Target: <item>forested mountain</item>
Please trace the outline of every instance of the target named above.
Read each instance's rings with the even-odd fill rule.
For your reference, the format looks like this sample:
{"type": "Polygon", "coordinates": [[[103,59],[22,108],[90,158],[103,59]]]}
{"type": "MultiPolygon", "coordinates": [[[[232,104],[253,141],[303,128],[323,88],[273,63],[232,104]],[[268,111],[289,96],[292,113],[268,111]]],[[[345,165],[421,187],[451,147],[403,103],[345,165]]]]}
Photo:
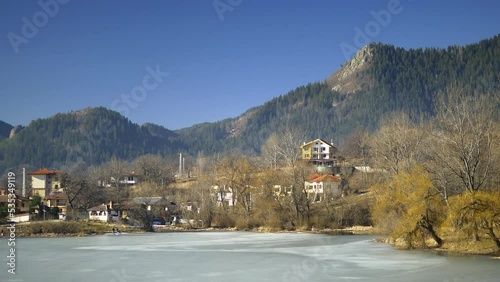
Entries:
{"type": "Polygon", "coordinates": [[[89,108],[83,110],[66,113],[61,113],[49,118],[34,120],[25,128],[11,138],[0,142],[0,157],[2,170],[18,165],[28,165],[36,167],[44,166],[49,167],[59,167],[66,163],[83,161],[90,165],[103,163],[110,160],[113,156],[122,159],[131,159],[146,154],[160,154],[165,155],[172,154],[182,147],[172,139],[176,134],[162,127],[149,123],[142,126],[133,123],[118,113],[104,108],[89,108]]]}
{"type": "Polygon", "coordinates": [[[238,149],[246,153],[258,151],[271,132],[278,132],[286,127],[301,127],[311,139],[319,137],[340,142],[350,133],[357,129],[373,130],[377,127],[381,116],[394,111],[405,111],[410,113],[413,118],[418,119],[434,115],[435,99],[450,86],[456,84],[470,89],[474,92],[499,94],[500,80],[500,35],[490,39],[466,46],[452,46],[446,49],[429,48],[407,50],[390,45],[372,43],[360,50],[357,55],[324,81],[308,84],[279,97],[275,98],[261,106],[251,109],[239,117],[218,122],[202,124],[180,130],[179,135],[189,137],[190,147],[195,150],[207,150],[238,149]]]}
{"type": "MultiPolygon", "coordinates": [[[[252,108],[238,117],[211,123],[205,123],[175,131],[171,131],[161,126],[147,123],[141,126],[133,123],[118,113],[102,108],[96,108],[56,115],[50,118],[34,120],[10,139],[0,140],[0,171],[24,164],[57,167],[62,164],[81,160],[91,164],[98,164],[108,160],[113,156],[125,159],[131,159],[143,154],[152,153],[166,155],[185,152],[195,155],[200,152],[207,154],[236,150],[248,154],[259,153],[261,146],[273,132],[279,132],[287,127],[303,129],[311,139],[319,137],[340,142],[350,133],[358,129],[375,130],[382,115],[395,111],[407,111],[416,119],[432,116],[436,99],[451,85],[458,85],[479,93],[493,93],[499,96],[500,76],[500,35],[468,46],[454,46],[444,49],[431,48],[406,50],[395,46],[373,43],[363,48],[350,60],[324,81],[301,86],[260,106],[252,108]]],[[[0,137],[13,127],[0,125],[0,137]]]]}

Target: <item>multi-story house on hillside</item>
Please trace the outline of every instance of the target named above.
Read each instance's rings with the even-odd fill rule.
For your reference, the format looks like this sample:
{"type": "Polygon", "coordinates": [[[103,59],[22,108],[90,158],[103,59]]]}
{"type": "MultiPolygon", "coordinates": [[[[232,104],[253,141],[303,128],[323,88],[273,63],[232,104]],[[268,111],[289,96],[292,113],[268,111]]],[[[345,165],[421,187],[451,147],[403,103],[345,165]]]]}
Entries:
{"type": "Polygon", "coordinates": [[[319,138],[309,142],[305,142],[301,147],[301,152],[302,160],[308,161],[316,167],[318,172],[323,173],[329,173],[334,174],[338,173],[340,168],[340,164],[337,156],[338,150],[334,145],[322,139],[319,138]]]}
{"type": "Polygon", "coordinates": [[[105,179],[99,180],[98,185],[102,187],[110,187],[115,186],[126,187],[124,186],[132,187],[138,184],[140,180],[140,175],[137,174],[133,172],[130,172],[118,177],[112,176],[107,179],[105,179]]]}
{"type": "Polygon", "coordinates": [[[63,173],[62,171],[46,169],[47,168],[41,168],[41,169],[34,171],[29,174],[32,180],[31,187],[31,196],[39,195],[43,199],[61,188],[61,180],[63,173]]]}

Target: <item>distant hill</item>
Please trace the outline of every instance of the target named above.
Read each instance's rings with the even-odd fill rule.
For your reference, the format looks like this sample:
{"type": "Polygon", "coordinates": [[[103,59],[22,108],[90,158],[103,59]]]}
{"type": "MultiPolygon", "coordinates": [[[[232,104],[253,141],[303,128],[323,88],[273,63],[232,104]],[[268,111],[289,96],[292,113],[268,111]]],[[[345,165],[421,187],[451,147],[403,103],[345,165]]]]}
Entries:
{"type": "Polygon", "coordinates": [[[0,142],[0,166],[3,170],[14,165],[27,164],[37,167],[58,167],[66,163],[81,161],[95,165],[108,161],[114,156],[121,159],[132,159],[144,154],[158,154],[167,155],[172,154],[182,147],[172,140],[177,134],[164,128],[153,124],[137,125],[118,113],[104,108],[89,108],[84,110],[57,114],[49,118],[39,119],[33,121],[26,127],[12,138],[0,142]]]}
{"type": "MultiPolygon", "coordinates": [[[[61,113],[49,118],[34,120],[12,138],[0,140],[0,170],[23,164],[38,166],[57,167],[65,163],[84,161],[90,164],[98,164],[108,160],[113,156],[125,159],[132,159],[140,155],[149,153],[167,155],[184,152],[194,155],[200,152],[207,154],[218,152],[237,151],[247,154],[256,154],[272,132],[279,132],[287,127],[303,128],[311,139],[319,137],[339,143],[355,129],[375,130],[382,115],[395,111],[406,111],[416,119],[433,116],[436,98],[451,84],[459,84],[478,93],[492,92],[499,96],[500,78],[500,35],[492,38],[466,46],[451,46],[445,49],[432,48],[407,50],[390,45],[375,43],[366,46],[325,80],[301,86],[262,105],[250,109],[238,117],[211,123],[203,123],[175,131],[171,131],[161,126],[148,123],[141,126],[133,123],[118,113],[104,108],[91,108],[69,113],[61,113]]],[[[0,124],[0,136],[11,130],[13,126],[0,124]]]]}
{"type": "Polygon", "coordinates": [[[4,139],[9,137],[10,133],[13,128],[13,126],[5,122],[1,121],[0,122],[0,140],[4,139]]]}

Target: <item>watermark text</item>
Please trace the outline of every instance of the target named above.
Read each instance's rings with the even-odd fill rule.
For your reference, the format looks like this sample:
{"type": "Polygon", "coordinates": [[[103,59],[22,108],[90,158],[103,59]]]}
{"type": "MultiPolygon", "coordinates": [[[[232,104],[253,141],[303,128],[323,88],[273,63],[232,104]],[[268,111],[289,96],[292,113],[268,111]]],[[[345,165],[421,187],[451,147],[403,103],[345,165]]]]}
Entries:
{"type": "MultiPolygon", "coordinates": [[[[8,272],[11,274],[15,274],[16,268],[16,234],[15,223],[11,223],[7,229],[8,238],[7,242],[8,248],[8,254],[7,258],[8,260],[7,264],[8,268],[8,272]]],[[[13,221],[15,213],[15,205],[16,197],[15,192],[16,186],[15,182],[16,180],[16,176],[14,172],[8,172],[8,207],[7,205],[10,220],[13,221]]]]}

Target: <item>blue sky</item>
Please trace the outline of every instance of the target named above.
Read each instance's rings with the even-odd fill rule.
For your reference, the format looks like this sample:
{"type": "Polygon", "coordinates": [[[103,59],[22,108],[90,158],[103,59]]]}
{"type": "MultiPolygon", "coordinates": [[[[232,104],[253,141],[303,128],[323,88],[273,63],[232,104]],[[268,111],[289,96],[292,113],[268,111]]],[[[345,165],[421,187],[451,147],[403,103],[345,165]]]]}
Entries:
{"type": "Polygon", "coordinates": [[[38,1],[0,0],[0,92],[2,97],[0,119],[14,125],[27,125],[32,119],[49,117],[57,113],[97,106],[102,106],[119,111],[135,123],[153,122],[171,129],[177,129],[204,122],[211,122],[238,116],[251,107],[256,106],[306,83],[324,80],[352,55],[352,51],[369,42],[382,42],[406,48],[429,47],[441,47],[473,43],[500,33],[500,2],[493,0],[474,1],[374,0],[357,1],[301,0],[179,0],[151,1],[44,0],[38,1]]]}

